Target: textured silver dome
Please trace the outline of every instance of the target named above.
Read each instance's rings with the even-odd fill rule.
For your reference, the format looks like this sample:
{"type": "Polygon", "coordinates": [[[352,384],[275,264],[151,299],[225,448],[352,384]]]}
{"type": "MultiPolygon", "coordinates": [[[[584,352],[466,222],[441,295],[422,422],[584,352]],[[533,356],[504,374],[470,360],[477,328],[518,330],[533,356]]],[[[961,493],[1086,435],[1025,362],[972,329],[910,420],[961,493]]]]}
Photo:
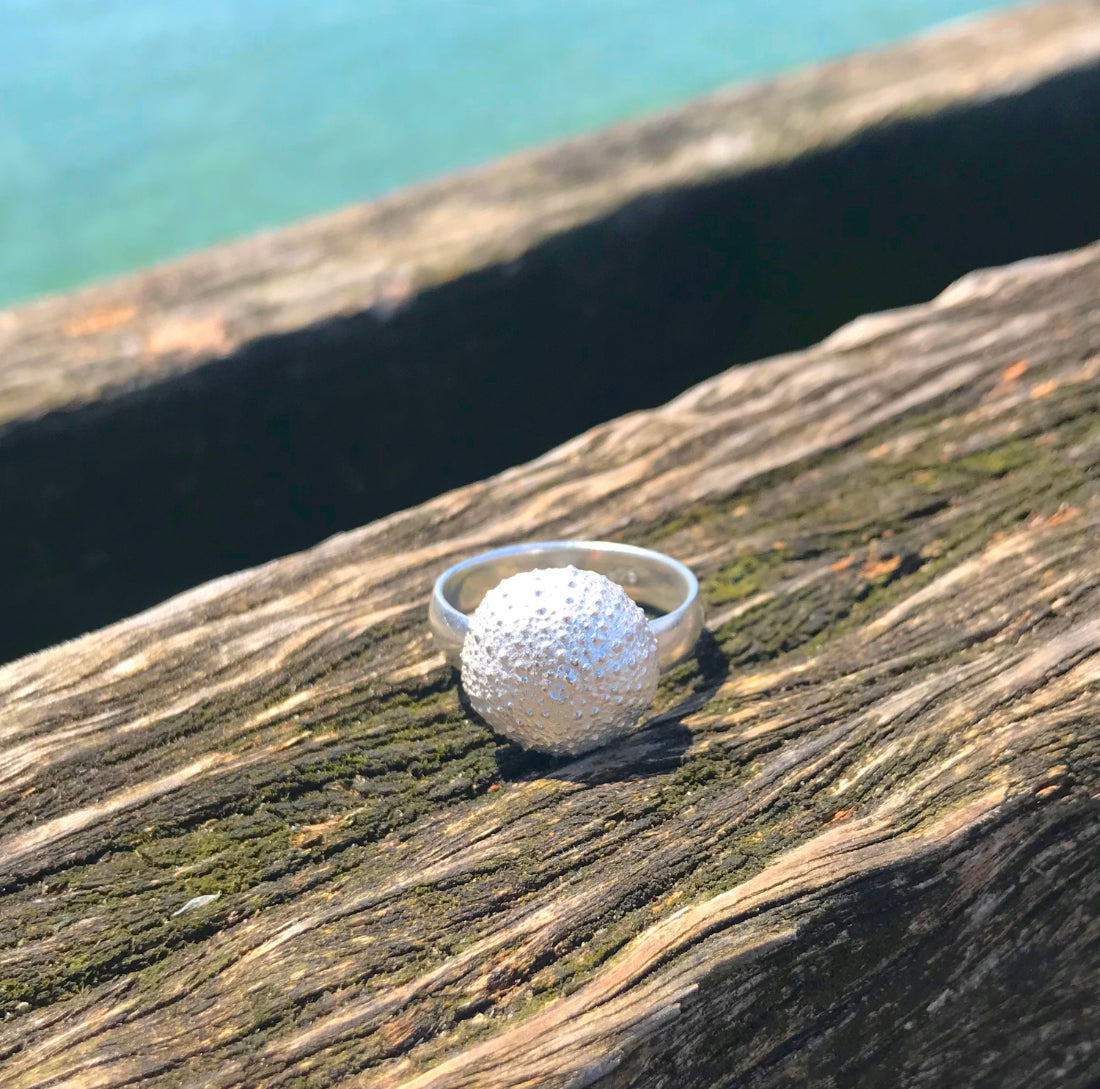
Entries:
{"type": "Polygon", "coordinates": [[[471,617],[461,654],[462,684],[474,709],[494,730],[526,747],[560,755],[575,755],[603,745],[629,732],[654,699],[659,673],[657,643],[645,615],[620,585],[597,573],[569,566],[526,571],[505,579],[487,593],[471,617]]]}

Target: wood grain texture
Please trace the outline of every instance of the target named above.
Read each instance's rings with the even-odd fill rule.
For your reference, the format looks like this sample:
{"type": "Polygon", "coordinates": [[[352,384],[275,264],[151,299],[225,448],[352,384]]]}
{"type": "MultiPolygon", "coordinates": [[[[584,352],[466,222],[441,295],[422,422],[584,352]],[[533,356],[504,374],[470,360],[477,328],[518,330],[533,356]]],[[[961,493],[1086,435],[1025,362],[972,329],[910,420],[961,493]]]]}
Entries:
{"type": "Polygon", "coordinates": [[[968,276],[928,306],[863,318],[811,350],[723,373],[661,408],[603,424],[543,458],[265,566],[203,586],[122,623],[0,669],[0,1083],[7,1089],[403,1087],[1089,1085],[1097,1067],[1100,819],[1100,492],[1100,247],[968,276]],[[625,743],[570,762],[532,756],[500,742],[468,713],[425,628],[430,582],[452,560],[507,541],[569,536],[623,539],[672,552],[700,573],[710,618],[696,658],[665,677],[652,718],[625,743]]]}

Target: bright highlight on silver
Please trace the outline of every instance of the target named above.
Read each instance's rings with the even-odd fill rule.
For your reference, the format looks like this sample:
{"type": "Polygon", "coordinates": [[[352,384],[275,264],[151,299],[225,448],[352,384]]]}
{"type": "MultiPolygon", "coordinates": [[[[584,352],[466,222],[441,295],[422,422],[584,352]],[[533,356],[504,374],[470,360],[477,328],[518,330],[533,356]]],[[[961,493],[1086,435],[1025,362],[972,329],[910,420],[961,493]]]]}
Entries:
{"type": "Polygon", "coordinates": [[[605,542],[549,542],[497,550],[456,565],[437,579],[430,609],[431,630],[453,664],[460,667],[462,684],[473,709],[497,732],[529,749],[572,756],[607,744],[632,732],[652,702],[661,669],[668,669],[691,651],[702,627],[702,613],[695,576],[678,561],[649,550],[605,542]],[[649,621],[638,600],[663,614],[649,621]]]}

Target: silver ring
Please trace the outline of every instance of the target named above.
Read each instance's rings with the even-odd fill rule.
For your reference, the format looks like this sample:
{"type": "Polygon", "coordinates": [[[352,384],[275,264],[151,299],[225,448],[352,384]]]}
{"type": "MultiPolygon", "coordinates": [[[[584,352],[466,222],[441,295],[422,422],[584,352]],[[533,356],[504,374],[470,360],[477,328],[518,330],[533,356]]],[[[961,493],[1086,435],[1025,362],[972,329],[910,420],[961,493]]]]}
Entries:
{"type": "Polygon", "coordinates": [[[703,614],[696,577],[683,563],[652,550],[612,542],[560,541],[516,545],[490,551],[452,566],[436,579],[428,615],[434,638],[452,665],[460,669],[463,686],[475,711],[502,734],[528,747],[560,754],[580,753],[629,732],[653,699],[658,675],[689,656],[702,630],[703,614]]]}

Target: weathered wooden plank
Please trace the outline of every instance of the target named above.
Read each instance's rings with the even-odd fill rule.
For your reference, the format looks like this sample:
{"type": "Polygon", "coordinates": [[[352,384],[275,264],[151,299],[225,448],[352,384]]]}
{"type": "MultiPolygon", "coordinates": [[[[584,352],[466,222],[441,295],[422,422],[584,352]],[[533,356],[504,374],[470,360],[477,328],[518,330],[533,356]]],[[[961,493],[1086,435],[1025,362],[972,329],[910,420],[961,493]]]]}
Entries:
{"type": "Polygon", "coordinates": [[[661,408],[606,423],[538,460],[281,560],[198,588],[145,614],[0,669],[0,990],[9,1021],[0,1028],[0,1081],[6,1088],[428,1086],[1090,1085],[1096,1063],[1100,817],[1100,587],[1095,560],[1100,520],[1100,245],[1083,251],[969,276],[928,306],[861,319],[812,350],[725,372],[661,408]],[[621,538],[657,546],[690,562],[701,575],[710,618],[697,658],[665,678],[654,715],[627,743],[566,762],[520,753],[469,716],[426,631],[425,601],[433,576],[456,557],[509,540],[570,535],[621,538]]]}
{"type": "Polygon", "coordinates": [[[671,113],[539,151],[110,284],[0,314],[0,639],[3,660],[102,625],[217,575],[281,555],[529,458],[602,420],[663,401],[728,366],[810,344],[859,313],[923,301],[970,269],[1083,245],[1100,235],[1094,180],[1100,171],[1100,4],[1072,0],[994,15],[897,46],[711,96],[671,113]]]}
{"type": "Polygon", "coordinates": [[[191,371],[262,337],[299,330],[346,314],[399,308],[419,292],[461,274],[516,260],[541,242],[638,200],[687,184],[698,185],[780,163],[901,119],[933,115],[972,101],[977,87],[984,97],[1012,96],[1046,78],[1100,62],[1100,6],[1093,0],[1036,5],[954,26],[882,50],[808,68],[773,81],[730,88],[659,116],[620,125],[581,139],[512,156],[507,160],[228,246],[212,249],[150,271],[8,310],[0,319],[0,427],[191,371]]]}

